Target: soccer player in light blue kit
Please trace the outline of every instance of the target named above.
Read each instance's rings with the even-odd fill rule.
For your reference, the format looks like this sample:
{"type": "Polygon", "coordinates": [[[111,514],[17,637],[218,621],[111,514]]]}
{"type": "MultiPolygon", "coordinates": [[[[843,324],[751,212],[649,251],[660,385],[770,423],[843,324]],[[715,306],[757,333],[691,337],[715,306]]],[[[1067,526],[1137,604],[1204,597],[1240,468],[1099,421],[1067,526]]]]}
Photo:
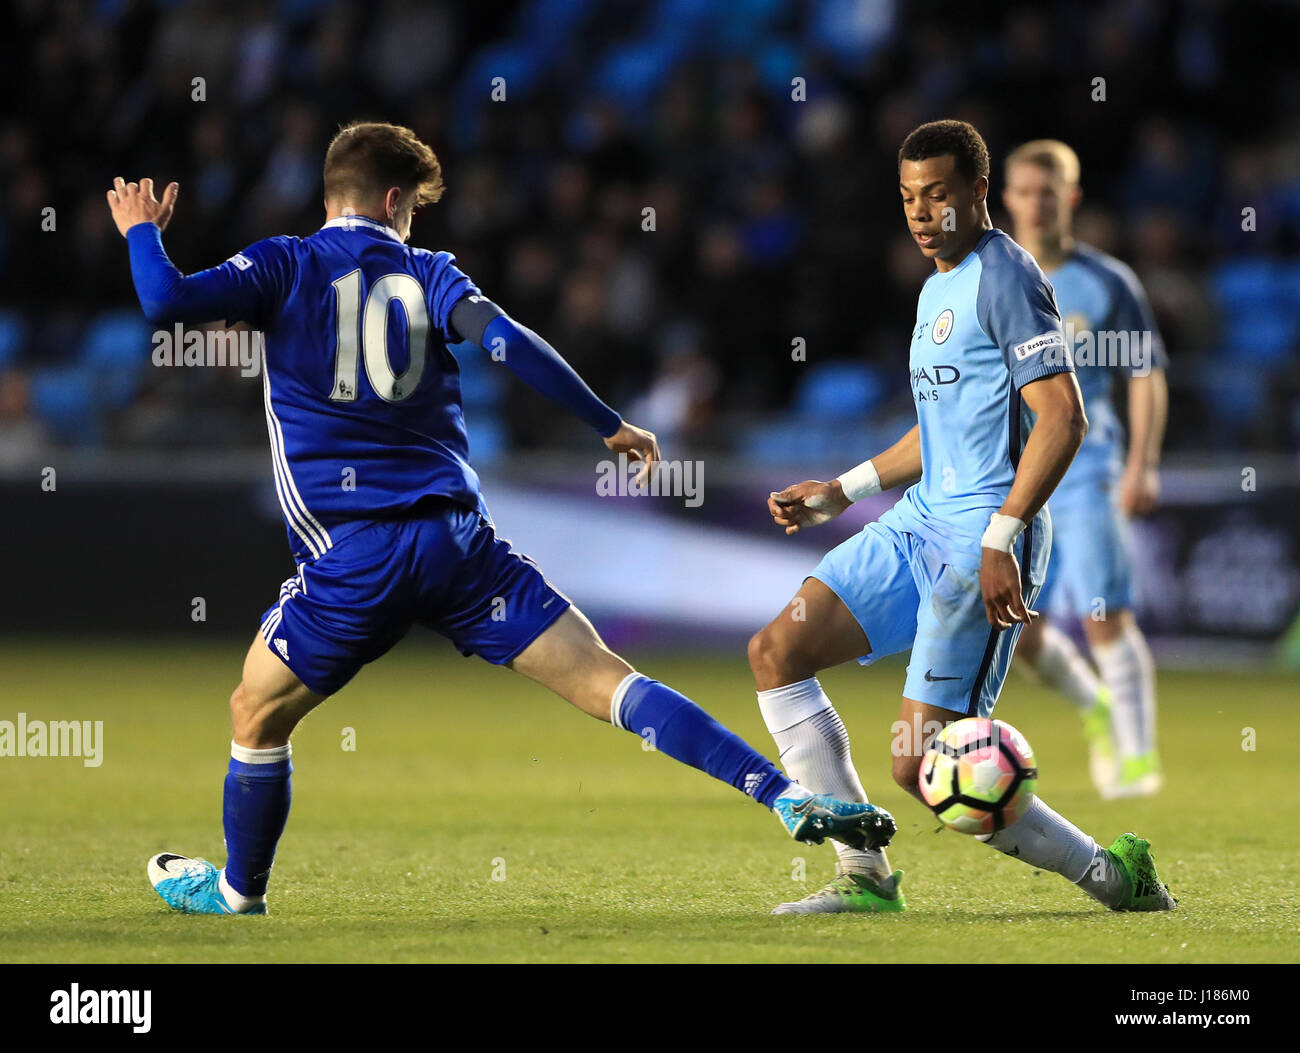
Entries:
{"type": "MultiPolygon", "coordinates": [[[[989,185],[989,153],[979,133],[966,122],[940,121],[920,126],[905,139],[899,154],[899,182],[905,219],[921,252],[937,266],[921,291],[910,351],[910,382],[919,423],[888,450],[830,482],[806,481],[769,496],[769,511],[788,534],[828,521],[862,496],[905,484],[908,488],[895,507],[825,556],[784,611],[750,641],[750,658],[762,713],[789,773],[809,788],[855,801],[867,798],[852,764],[845,726],[816,678],[817,671],[857,658],[865,666],[889,654],[912,650],[893,747],[892,777],[919,800],[918,776],[925,745],[944,724],[963,716],[990,716],[1005,679],[1018,633],[1037,614],[1031,610],[1048,564],[1052,527],[1045,503],[1083,441],[1088,424],[1051,287],[1031,256],[990,223],[986,202],[989,185]]],[[[1019,820],[979,840],[1034,867],[1062,874],[1109,908],[1124,910],[1170,910],[1175,902],[1159,879],[1146,841],[1127,833],[1105,849],[1038,798],[1019,820]]],[[[844,848],[834,880],[800,901],[778,905],[774,913],[889,912],[905,909],[899,871],[891,872],[885,852],[844,848]]]]}
{"type": "Polygon", "coordinates": [[[1043,620],[1025,628],[1017,654],[1080,709],[1089,742],[1092,778],[1104,798],[1155,794],[1162,782],[1156,744],[1155,668],[1148,645],[1133,616],[1133,591],[1127,516],[1149,513],[1158,495],[1157,469],[1167,412],[1166,357],[1150,306],[1134,273],[1119,260],[1073,240],[1071,218],[1081,199],[1079,160],[1070,146],[1055,140],[1037,140],[1024,144],[1006,156],[1003,201],[1013,221],[1015,240],[1033,256],[1053,285],[1072,351],[1091,426],[1080,452],[1051,498],[1055,534],[1054,553],[1040,600],[1046,610],[1079,619],[1102,677],[1098,678],[1067,635],[1043,620]],[[1128,450],[1124,451],[1124,431],[1111,402],[1116,376],[1126,383],[1129,426],[1128,450]]]}
{"type": "Polygon", "coordinates": [[[290,807],[290,734],[299,721],[420,622],[450,638],[460,650],[512,668],[549,688],[585,712],[633,732],[662,752],[727,782],[774,811],[794,838],[818,844],[827,836],[862,846],[887,844],[895,825],[885,811],[814,794],[797,784],[684,696],[638,673],[605,646],[589,622],[522,556],[496,535],[469,461],[456,361],[445,345],[469,340],[593,427],[610,450],[640,458],[649,473],[660,455],[653,435],[627,423],[595,395],[551,347],[484,297],[448,254],[407,247],[412,212],[442,196],[441,168],[433,152],[406,127],[361,122],[341,129],[327,151],[324,170],[326,224],[309,238],[277,237],[258,242],[217,267],[184,277],[170,261],[160,241],[178,198],[174,182],[157,201],[151,181],[116,181],[107,202],[128,244],[133,278],[145,314],[156,323],[242,320],[265,331],[263,384],[275,482],[298,572],[284,584],[246,655],[241,682],[230,699],[234,735],[224,795],[225,867],[168,852],[150,859],[147,874],[158,893],[174,910],[207,914],[263,914],[271,866],[290,807]]]}

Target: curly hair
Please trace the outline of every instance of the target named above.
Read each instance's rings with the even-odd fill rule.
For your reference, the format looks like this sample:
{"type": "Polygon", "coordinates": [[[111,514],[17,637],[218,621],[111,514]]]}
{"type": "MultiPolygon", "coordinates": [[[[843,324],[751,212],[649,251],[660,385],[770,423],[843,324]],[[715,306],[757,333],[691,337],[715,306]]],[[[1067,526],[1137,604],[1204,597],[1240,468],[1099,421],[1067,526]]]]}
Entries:
{"type": "Polygon", "coordinates": [[[989,151],[981,135],[970,123],[949,119],[935,121],[920,125],[906,137],[900,149],[898,160],[900,171],[903,161],[918,161],[934,157],[950,155],[954,157],[956,169],[970,183],[981,176],[988,177],[990,169],[989,151]]]}

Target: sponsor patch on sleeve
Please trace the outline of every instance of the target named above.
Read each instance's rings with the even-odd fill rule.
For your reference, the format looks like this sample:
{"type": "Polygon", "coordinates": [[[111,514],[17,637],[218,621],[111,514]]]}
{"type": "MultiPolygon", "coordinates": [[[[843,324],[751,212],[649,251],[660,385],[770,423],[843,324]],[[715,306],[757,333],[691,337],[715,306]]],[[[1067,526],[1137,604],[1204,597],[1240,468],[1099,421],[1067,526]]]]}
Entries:
{"type": "Polygon", "coordinates": [[[1062,349],[1064,345],[1060,332],[1047,332],[1031,338],[1013,346],[1013,350],[1017,360],[1021,361],[1035,354],[1054,348],[1062,349]]]}
{"type": "Polygon", "coordinates": [[[230,258],[229,262],[234,263],[237,268],[241,270],[247,270],[253,265],[253,261],[240,252],[230,258]]]}

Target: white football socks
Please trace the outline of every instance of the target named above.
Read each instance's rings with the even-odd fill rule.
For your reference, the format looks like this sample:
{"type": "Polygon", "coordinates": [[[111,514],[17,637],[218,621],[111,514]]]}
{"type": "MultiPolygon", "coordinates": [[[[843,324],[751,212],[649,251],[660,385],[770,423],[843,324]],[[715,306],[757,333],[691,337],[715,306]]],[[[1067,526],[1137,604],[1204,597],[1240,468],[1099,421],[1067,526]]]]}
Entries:
{"type": "Polygon", "coordinates": [[[1118,903],[1125,893],[1125,879],[1107,853],[1096,841],[1046,805],[1041,798],[1035,797],[1028,811],[1013,824],[991,835],[976,835],[978,840],[1035,868],[1060,874],[1079,886],[1091,896],[1108,906],[1118,903]]]}
{"type": "Polygon", "coordinates": [[[1079,709],[1088,711],[1094,704],[1101,686],[1101,682],[1086,659],[1068,635],[1048,622],[1041,630],[1041,648],[1034,668],[1044,683],[1062,694],[1079,709]]]}
{"type": "Polygon", "coordinates": [[[1061,874],[1073,882],[1081,880],[1094,858],[1096,842],[1044,803],[1041,798],[1036,797],[1027,812],[1015,822],[998,832],[987,835],[977,835],[977,839],[1036,868],[1061,874]]]}
{"type": "Polygon", "coordinates": [[[1117,754],[1121,759],[1141,756],[1155,748],[1155,673],[1154,662],[1141,631],[1134,625],[1129,625],[1116,641],[1092,647],[1104,681],[1112,693],[1112,717],[1115,733],[1117,754]]]}
{"type": "MultiPolygon", "coordinates": [[[[814,792],[827,794],[850,802],[867,802],[868,798],[851,761],[849,737],[842,721],[815,677],[797,683],[757,693],[760,709],[768,729],[777,745],[780,759],[787,773],[801,785],[814,792]]],[[[865,875],[878,883],[889,879],[890,869],[884,850],[860,851],[834,841],[840,870],[865,875]]]]}
{"type": "Polygon", "coordinates": [[[228,906],[236,913],[244,913],[254,906],[265,903],[266,899],[265,895],[253,896],[244,896],[234,889],[227,880],[224,867],[219,872],[218,887],[228,906]]]}

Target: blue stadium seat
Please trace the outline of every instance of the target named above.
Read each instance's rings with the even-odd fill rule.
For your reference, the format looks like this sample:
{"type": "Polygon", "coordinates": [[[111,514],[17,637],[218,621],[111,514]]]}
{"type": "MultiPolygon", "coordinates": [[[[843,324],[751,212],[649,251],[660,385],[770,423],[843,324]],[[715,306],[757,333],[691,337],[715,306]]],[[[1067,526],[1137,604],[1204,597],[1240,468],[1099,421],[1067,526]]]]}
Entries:
{"type": "Polygon", "coordinates": [[[1243,315],[1224,320],[1224,337],[1225,349],[1230,356],[1249,360],[1260,365],[1281,364],[1288,356],[1290,350],[1300,335],[1300,326],[1297,319],[1280,312],[1269,311],[1250,316],[1243,315]]]}
{"type": "Polygon", "coordinates": [[[0,370],[15,364],[21,355],[26,338],[28,328],[25,319],[16,311],[0,310],[0,370]]]}
{"type": "Polygon", "coordinates": [[[687,52],[689,39],[674,34],[641,40],[612,50],[600,68],[595,81],[597,90],[620,101],[633,111],[645,110],[680,60],[687,52]]]}
{"type": "Polygon", "coordinates": [[[460,380],[463,406],[468,410],[495,410],[501,405],[505,389],[504,366],[500,363],[491,361],[486,352],[471,342],[448,345],[460,368],[460,380]]]}
{"type": "Polygon", "coordinates": [[[88,327],[82,343],[79,358],[80,363],[95,375],[98,398],[105,405],[115,409],[125,407],[137,394],[144,371],[149,367],[153,330],[136,310],[117,310],[103,313],[95,317],[88,327]]]}
{"type": "Polygon", "coordinates": [[[887,393],[887,388],[878,371],[873,366],[857,362],[831,362],[823,365],[812,366],[796,390],[793,407],[795,413],[806,418],[840,421],[864,417],[879,405],[887,393]]]}
{"type": "Polygon", "coordinates": [[[100,424],[96,394],[96,377],[94,371],[83,367],[74,366],[40,371],[33,375],[30,387],[31,404],[34,411],[58,440],[76,444],[92,444],[98,441],[100,434],[100,424]]]}
{"type": "Polygon", "coordinates": [[[595,6],[595,0],[533,0],[520,12],[515,38],[525,42],[532,42],[534,46],[576,34],[595,6]]]}
{"type": "Polygon", "coordinates": [[[1280,292],[1280,270],[1277,260],[1261,257],[1245,257],[1225,261],[1215,269],[1211,281],[1220,309],[1225,316],[1249,314],[1268,309],[1280,292]]]}

